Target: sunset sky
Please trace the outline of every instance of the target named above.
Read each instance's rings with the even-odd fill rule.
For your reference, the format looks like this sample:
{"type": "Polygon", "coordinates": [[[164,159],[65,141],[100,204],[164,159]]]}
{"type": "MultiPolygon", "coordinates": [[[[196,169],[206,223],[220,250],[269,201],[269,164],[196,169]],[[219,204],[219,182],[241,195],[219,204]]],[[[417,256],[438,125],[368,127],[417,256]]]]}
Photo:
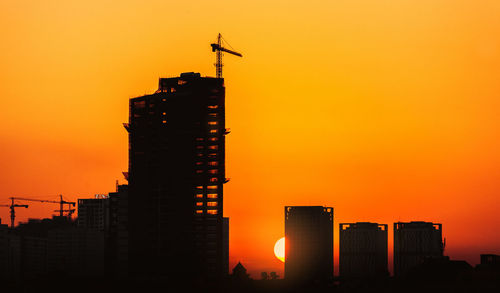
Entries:
{"type": "MultiPolygon", "coordinates": [[[[215,57],[209,46],[220,32],[244,58],[225,55],[226,124],[232,131],[227,137],[227,176],[232,180],[225,185],[224,216],[230,217],[230,268],[240,261],[257,278],[261,271],[276,271],[283,276],[283,263],[274,257],[274,243],[284,235],[284,205],[323,205],[335,208],[335,262],[338,263],[338,223],[368,221],[389,224],[389,256],[392,252],[392,222],[419,220],[442,223],[446,245],[445,254],[454,259],[464,259],[473,265],[479,263],[479,253],[500,253],[500,0],[357,0],[145,1],[122,0],[48,1],[1,0],[0,8],[0,204],[7,204],[10,195],[57,200],[59,194],[74,200],[114,191],[116,179],[126,184],[121,172],[128,169],[128,136],[121,123],[128,121],[128,99],[156,91],[159,77],[173,77],[191,71],[215,77],[215,57]]],[[[19,219],[50,217],[59,205],[30,203],[30,208],[16,211],[19,219]]],[[[9,224],[9,208],[0,207],[2,223],[9,224]]]]}

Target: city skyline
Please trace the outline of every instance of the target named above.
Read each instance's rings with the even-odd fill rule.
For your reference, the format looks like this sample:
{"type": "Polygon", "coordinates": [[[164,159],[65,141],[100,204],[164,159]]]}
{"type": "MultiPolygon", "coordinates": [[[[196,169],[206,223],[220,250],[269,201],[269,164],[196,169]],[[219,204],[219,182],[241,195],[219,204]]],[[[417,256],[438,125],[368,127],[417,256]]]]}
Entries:
{"type": "MultiPolygon", "coordinates": [[[[209,45],[220,30],[234,47],[245,53],[243,60],[225,59],[224,75],[227,89],[227,125],[232,131],[227,141],[227,177],[232,180],[225,186],[224,215],[231,218],[230,249],[230,267],[241,261],[255,278],[262,271],[282,271],[283,265],[273,254],[274,242],[284,235],[282,208],[287,205],[322,205],[335,207],[335,223],[365,221],[389,224],[400,221],[427,221],[443,223],[443,237],[447,239],[445,254],[477,265],[480,253],[499,253],[500,239],[496,228],[500,222],[497,214],[499,187],[498,93],[500,26],[495,18],[500,8],[498,3],[483,1],[450,7],[443,0],[433,3],[410,1],[386,8],[362,1],[307,5],[291,1],[283,13],[278,1],[265,5],[258,1],[245,7],[225,3],[227,11],[221,13],[213,5],[196,3],[168,5],[155,2],[142,4],[125,1],[120,8],[110,4],[40,3],[25,7],[18,3],[0,3],[3,44],[1,61],[0,90],[4,104],[0,111],[0,130],[3,150],[0,155],[2,163],[0,204],[7,204],[11,195],[57,200],[60,193],[70,200],[113,191],[117,179],[124,183],[121,173],[127,170],[127,136],[120,125],[128,118],[128,98],[154,93],[158,77],[175,76],[182,72],[196,71],[205,76],[215,76],[214,57],[209,45]],[[169,12],[166,19],[155,14],[161,8],[169,12]],[[249,12],[237,19],[238,12],[243,7],[249,12]],[[211,19],[217,11],[222,17],[211,19]],[[259,15],[259,22],[249,15],[259,15]]],[[[30,208],[18,210],[18,219],[49,217],[51,207],[30,202],[30,208]]],[[[338,226],[335,230],[335,263],[338,264],[338,226]]],[[[8,208],[1,208],[2,223],[8,223],[8,208]]],[[[392,255],[392,227],[389,227],[389,255],[392,255]]]]}

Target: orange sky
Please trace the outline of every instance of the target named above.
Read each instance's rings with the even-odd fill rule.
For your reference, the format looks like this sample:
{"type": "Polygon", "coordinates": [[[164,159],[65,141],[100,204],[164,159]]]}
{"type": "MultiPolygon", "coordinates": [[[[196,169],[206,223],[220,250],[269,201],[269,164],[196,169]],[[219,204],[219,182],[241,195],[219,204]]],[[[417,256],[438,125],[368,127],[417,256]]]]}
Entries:
{"type": "MultiPolygon", "coordinates": [[[[418,220],[441,222],[447,242],[446,255],[476,264],[480,253],[500,253],[499,216],[500,162],[500,2],[496,0],[443,0],[225,1],[17,1],[0,1],[0,204],[11,195],[55,199],[60,192],[68,199],[84,198],[114,190],[115,180],[125,183],[120,172],[127,170],[127,134],[120,123],[128,121],[128,98],[154,92],[159,77],[178,76],[180,72],[193,71],[215,76],[214,57],[209,45],[219,32],[245,57],[226,56],[224,72],[227,90],[227,126],[233,131],[227,138],[227,175],[232,180],[226,185],[224,215],[231,217],[230,244],[231,266],[240,260],[256,278],[260,271],[277,271],[282,275],[282,263],[273,256],[274,242],[284,234],[283,205],[326,205],[335,207],[335,239],[337,256],[338,222],[370,221],[390,224],[389,242],[392,246],[392,222],[418,220]]],[[[29,210],[19,210],[18,219],[50,216],[57,205],[31,203],[29,210]]],[[[0,208],[2,223],[9,223],[8,208],[0,208]]]]}

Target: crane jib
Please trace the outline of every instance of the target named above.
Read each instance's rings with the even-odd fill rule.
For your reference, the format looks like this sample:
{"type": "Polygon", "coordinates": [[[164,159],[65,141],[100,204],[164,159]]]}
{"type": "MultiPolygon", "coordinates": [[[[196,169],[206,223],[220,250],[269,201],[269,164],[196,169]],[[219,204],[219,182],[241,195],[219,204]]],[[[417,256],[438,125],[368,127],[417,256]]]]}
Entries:
{"type": "Polygon", "coordinates": [[[214,52],[218,50],[221,51],[232,54],[237,56],[242,57],[242,54],[228,49],[220,46],[217,44],[211,44],[212,50],[214,52]]]}

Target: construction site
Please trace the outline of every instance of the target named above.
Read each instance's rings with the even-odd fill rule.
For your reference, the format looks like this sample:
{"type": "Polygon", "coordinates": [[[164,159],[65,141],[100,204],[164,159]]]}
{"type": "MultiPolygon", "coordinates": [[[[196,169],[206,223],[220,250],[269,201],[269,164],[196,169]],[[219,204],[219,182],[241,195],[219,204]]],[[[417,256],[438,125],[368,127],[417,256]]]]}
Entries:
{"type": "Polygon", "coordinates": [[[224,53],[242,58],[242,54],[227,48],[222,35],[218,34],[216,42],[210,44],[211,51],[215,53],[215,77],[203,77],[198,73],[183,73],[174,78],[160,78],[158,89],[152,94],[130,99],[129,121],[123,124],[129,136],[129,170],[123,173],[127,183],[123,185],[116,184],[116,190],[107,194],[71,201],[61,195],[58,200],[52,200],[53,196],[41,197],[9,196],[9,203],[1,204],[0,208],[8,208],[10,213],[10,225],[0,221],[0,279],[13,281],[34,280],[57,277],[72,278],[89,278],[166,277],[206,279],[221,279],[229,274],[229,218],[223,217],[223,185],[229,181],[225,174],[225,136],[230,132],[225,125],[225,89],[222,74],[224,53]],[[20,214],[24,219],[33,204],[41,204],[56,215],[42,219],[30,219],[24,222],[19,221],[20,214]],[[51,209],[52,204],[58,204],[58,209],[51,209]]]}

